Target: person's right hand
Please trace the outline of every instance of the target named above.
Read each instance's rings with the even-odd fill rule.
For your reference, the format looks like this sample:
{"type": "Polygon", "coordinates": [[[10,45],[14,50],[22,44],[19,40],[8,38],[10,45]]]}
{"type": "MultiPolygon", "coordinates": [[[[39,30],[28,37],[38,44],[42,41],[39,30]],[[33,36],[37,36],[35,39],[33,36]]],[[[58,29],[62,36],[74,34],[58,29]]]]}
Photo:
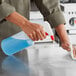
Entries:
{"type": "Polygon", "coordinates": [[[30,38],[34,41],[42,40],[46,38],[46,35],[44,30],[42,26],[36,23],[35,23],[27,22],[29,23],[24,23],[26,24],[21,27],[22,29],[29,37],[30,38]]]}
{"type": "Polygon", "coordinates": [[[45,32],[42,26],[38,24],[29,22],[27,19],[18,13],[17,12],[13,12],[13,13],[6,17],[5,19],[19,26],[20,26],[20,27],[29,37],[30,38],[34,41],[40,40],[44,40],[42,39],[46,38],[45,32]]]}

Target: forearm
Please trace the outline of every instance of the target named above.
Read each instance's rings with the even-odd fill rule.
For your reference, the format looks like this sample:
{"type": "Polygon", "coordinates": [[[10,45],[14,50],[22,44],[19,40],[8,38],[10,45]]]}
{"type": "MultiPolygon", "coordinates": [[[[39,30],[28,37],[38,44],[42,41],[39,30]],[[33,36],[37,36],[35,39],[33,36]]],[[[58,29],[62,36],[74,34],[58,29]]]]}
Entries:
{"type": "Polygon", "coordinates": [[[15,12],[11,14],[7,17],[5,19],[19,26],[29,37],[30,38],[34,41],[36,41],[40,39],[40,40],[44,40],[42,39],[46,38],[45,32],[42,26],[38,24],[34,23],[32,23],[24,17],[19,14],[20,13],[15,12]]]}
{"type": "Polygon", "coordinates": [[[69,42],[69,38],[65,28],[64,24],[60,24],[59,26],[55,27],[56,31],[58,34],[60,38],[60,41],[63,42],[69,42]]]}
{"type": "Polygon", "coordinates": [[[27,25],[29,22],[26,18],[20,15],[19,13],[15,12],[11,14],[7,17],[5,19],[21,27],[24,26],[25,23],[27,25]]]}

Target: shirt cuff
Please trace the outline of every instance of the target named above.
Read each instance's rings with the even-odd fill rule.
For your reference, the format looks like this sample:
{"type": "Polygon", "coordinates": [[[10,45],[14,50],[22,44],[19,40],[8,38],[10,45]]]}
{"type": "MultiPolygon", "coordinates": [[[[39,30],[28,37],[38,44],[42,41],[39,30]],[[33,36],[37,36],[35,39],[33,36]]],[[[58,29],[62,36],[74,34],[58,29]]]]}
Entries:
{"type": "Polygon", "coordinates": [[[66,22],[62,12],[61,11],[57,11],[59,12],[56,12],[47,16],[48,17],[44,17],[44,20],[49,22],[50,23],[52,28],[60,25],[61,24],[65,24],[66,22]]]}
{"type": "Polygon", "coordinates": [[[5,20],[5,16],[6,17],[15,11],[15,8],[12,6],[4,2],[4,4],[3,2],[0,6],[0,20],[1,22],[4,18],[5,20]]]}

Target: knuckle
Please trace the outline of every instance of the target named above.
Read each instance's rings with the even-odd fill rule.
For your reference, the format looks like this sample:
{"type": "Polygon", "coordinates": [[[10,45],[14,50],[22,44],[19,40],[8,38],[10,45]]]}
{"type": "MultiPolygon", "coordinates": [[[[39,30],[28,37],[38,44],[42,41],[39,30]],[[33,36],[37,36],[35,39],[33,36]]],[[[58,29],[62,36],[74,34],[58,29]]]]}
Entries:
{"type": "Polygon", "coordinates": [[[41,31],[39,29],[35,29],[37,30],[35,31],[39,33],[41,31]]]}
{"type": "Polygon", "coordinates": [[[31,36],[31,34],[28,34],[28,36],[31,36]]]}
{"type": "Polygon", "coordinates": [[[38,25],[40,26],[38,27],[43,29],[43,26],[42,25],[38,25]]]}
{"type": "Polygon", "coordinates": [[[35,34],[35,31],[31,32],[34,34],[35,34]]]}
{"type": "Polygon", "coordinates": [[[40,27],[43,28],[43,26],[40,27]]]}
{"type": "Polygon", "coordinates": [[[42,25],[38,25],[39,29],[41,26],[42,25]]]}
{"type": "Polygon", "coordinates": [[[44,27],[40,25],[37,27],[42,28],[44,27]]]}
{"type": "Polygon", "coordinates": [[[27,35],[30,37],[33,35],[31,33],[27,35]]]}

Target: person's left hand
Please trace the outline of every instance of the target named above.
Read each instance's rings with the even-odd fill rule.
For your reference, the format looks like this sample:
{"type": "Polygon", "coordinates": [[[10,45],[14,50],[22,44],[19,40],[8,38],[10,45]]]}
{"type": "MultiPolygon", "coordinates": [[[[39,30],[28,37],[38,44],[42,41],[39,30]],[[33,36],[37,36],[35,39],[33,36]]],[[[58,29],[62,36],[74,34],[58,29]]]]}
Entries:
{"type": "Polygon", "coordinates": [[[61,47],[69,52],[70,52],[71,48],[70,47],[70,42],[66,41],[68,42],[61,42],[61,47]]]}

